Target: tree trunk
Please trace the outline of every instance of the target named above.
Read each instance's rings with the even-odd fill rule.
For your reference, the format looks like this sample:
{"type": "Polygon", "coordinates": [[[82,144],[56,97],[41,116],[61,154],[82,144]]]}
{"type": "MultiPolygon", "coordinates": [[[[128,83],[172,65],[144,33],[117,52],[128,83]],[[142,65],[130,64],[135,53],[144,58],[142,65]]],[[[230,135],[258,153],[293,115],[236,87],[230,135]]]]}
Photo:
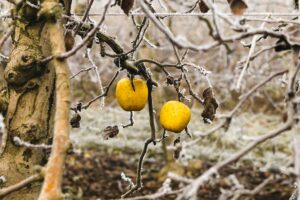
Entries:
{"type": "MultiPolygon", "coordinates": [[[[52,144],[53,129],[54,95],[55,72],[51,62],[47,64],[42,64],[38,62],[43,58],[50,55],[50,46],[47,38],[43,38],[45,30],[44,23],[37,19],[37,10],[23,4],[20,8],[15,9],[14,14],[22,18],[15,20],[14,34],[11,36],[14,42],[14,46],[4,72],[4,77],[7,83],[7,95],[1,91],[1,102],[5,102],[7,96],[8,102],[7,110],[1,110],[5,114],[5,121],[7,132],[7,143],[3,153],[0,157],[0,174],[6,177],[7,181],[4,185],[0,185],[0,188],[15,184],[28,177],[34,173],[34,166],[46,164],[49,152],[44,149],[35,149],[24,147],[19,147],[14,144],[13,138],[18,136],[21,140],[35,144],[52,144]]],[[[18,200],[22,199],[29,200],[37,199],[41,187],[41,183],[33,183],[31,186],[11,194],[4,198],[6,200],[18,200]]],[[[1,105],[0,108],[6,107],[1,105]]],[[[32,3],[37,3],[33,0],[32,3]]]]}

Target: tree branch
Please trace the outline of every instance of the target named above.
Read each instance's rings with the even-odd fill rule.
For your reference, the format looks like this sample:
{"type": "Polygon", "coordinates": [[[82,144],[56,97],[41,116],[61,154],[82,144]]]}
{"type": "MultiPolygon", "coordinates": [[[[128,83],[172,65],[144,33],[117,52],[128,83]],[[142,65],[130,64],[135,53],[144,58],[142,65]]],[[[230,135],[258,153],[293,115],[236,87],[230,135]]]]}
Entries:
{"type": "MultiPolygon", "coordinates": [[[[62,60],[56,58],[51,61],[55,69],[55,74],[56,78],[55,81],[56,103],[55,113],[54,120],[54,133],[53,144],[51,154],[48,162],[46,167],[45,178],[39,198],[39,200],[57,200],[62,199],[61,189],[61,185],[66,154],[67,150],[69,147],[69,114],[71,97],[70,96],[70,88],[69,69],[66,60],[62,60]]],[[[63,28],[61,24],[53,22],[47,22],[45,27],[48,31],[47,33],[50,41],[51,51],[52,55],[57,55],[65,52],[64,39],[63,32],[63,28]]]]}
{"type": "Polygon", "coordinates": [[[42,179],[41,175],[40,174],[37,174],[33,175],[19,182],[14,185],[12,185],[8,187],[4,188],[0,190],[0,197],[1,199],[6,196],[25,187],[32,183],[37,181],[41,181],[42,179]]]}

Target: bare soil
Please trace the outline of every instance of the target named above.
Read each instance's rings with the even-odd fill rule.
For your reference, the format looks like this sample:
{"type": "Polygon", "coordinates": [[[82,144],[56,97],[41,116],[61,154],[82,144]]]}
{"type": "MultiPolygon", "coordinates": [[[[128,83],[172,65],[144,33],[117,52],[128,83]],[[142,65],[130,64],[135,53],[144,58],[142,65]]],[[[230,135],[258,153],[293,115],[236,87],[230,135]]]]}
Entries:
{"type": "MultiPolygon", "coordinates": [[[[97,147],[71,153],[67,159],[67,164],[65,172],[63,185],[64,191],[70,194],[70,199],[94,200],[99,199],[103,200],[118,199],[128,188],[129,184],[121,179],[121,172],[123,172],[134,181],[136,176],[136,170],[137,162],[140,152],[130,149],[125,149],[101,148],[97,147]]],[[[231,186],[226,179],[229,175],[234,174],[242,185],[247,189],[252,189],[265,180],[269,176],[274,175],[275,179],[265,187],[256,195],[252,198],[246,197],[242,197],[239,199],[272,200],[288,200],[294,190],[293,185],[294,179],[285,175],[279,174],[274,174],[267,172],[263,172],[251,165],[251,162],[244,162],[237,165],[231,165],[220,172],[220,178],[203,186],[199,191],[199,200],[217,200],[221,192],[220,188],[229,189],[231,186]]],[[[161,155],[149,152],[145,161],[143,173],[143,179],[144,187],[132,196],[137,196],[155,193],[162,184],[162,180],[160,180],[159,173],[164,166],[164,162],[161,155]]],[[[185,167],[186,176],[194,177],[198,176],[209,167],[215,163],[202,161],[201,168],[196,170],[185,167]]],[[[159,199],[166,200],[172,200],[176,198],[175,196],[167,196],[159,199]]],[[[172,182],[171,186],[174,190],[179,187],[179,183],[172,182]]]]}

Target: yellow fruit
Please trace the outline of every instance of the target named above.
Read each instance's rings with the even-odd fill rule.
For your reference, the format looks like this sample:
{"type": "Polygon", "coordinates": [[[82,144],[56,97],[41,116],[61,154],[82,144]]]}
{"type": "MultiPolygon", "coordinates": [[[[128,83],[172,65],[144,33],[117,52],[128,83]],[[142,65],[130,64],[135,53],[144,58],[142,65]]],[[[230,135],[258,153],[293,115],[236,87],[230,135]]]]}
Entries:
{"type": "Polygon", "coordinates": [[[174,133],[178,133],[180,132],[186,128],[189,122],[191,117],[191,113],[189,107],[182,103],[178,101],[169,101],[165,103],[161,109],[160,114],[160,122],[163,128],[169,131],[176,132],[174,133]]]}
{"type": "Polygon", "coordinates": [[[133,81],[134,89],[136,90],[133,90],[132,84],[129,78],[124,78],[119,81],[118,82],[116,88],[116,97],[119,104],[125,111],[138,111],[142,110],[145,106],[147,102],[148,96],[148,89],[145,81],[139,78],[134,78],[133,81]]]}

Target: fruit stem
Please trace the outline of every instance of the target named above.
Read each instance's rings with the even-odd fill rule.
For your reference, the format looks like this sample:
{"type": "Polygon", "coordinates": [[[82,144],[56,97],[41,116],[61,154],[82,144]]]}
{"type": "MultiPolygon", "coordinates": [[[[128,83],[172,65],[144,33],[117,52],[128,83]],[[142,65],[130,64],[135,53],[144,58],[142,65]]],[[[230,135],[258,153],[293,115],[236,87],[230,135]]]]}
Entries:
{"type": "Polygon", "coordinates": [[[150,78],[147,82],[148,92],[148,102],[149,114],[149,118],[151,119],[149,119],[151,130],[151,138],[152,140],[154,145],[156,145],[155,138],[156,140],[155,129],[154,116],[153,111],[153,107],[152,94],[153,84],[150,78]]]}

